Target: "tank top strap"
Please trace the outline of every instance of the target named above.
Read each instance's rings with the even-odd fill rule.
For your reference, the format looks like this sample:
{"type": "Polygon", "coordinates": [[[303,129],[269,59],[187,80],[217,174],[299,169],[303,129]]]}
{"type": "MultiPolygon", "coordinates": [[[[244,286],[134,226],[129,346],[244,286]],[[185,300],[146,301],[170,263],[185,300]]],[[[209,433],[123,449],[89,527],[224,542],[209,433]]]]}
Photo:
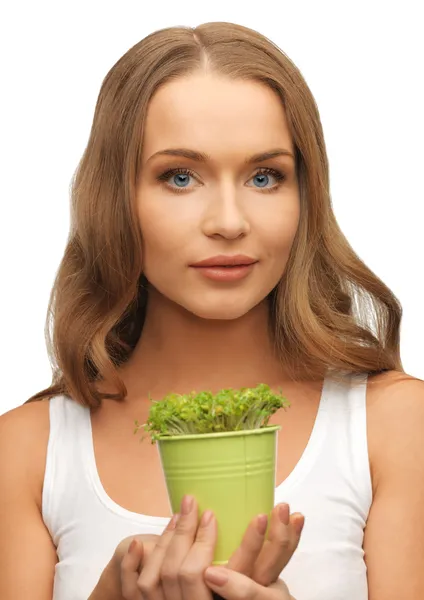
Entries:
{"type": "Polygon", "coordinates": [[[349,478],[353,485],[352,492],[362,513],[362,517],[366,520],[372,500],[372,485],[368,446],[367,423],[367,393],[368,374],[350,374],[341,382],[331,381],[331,392],[327,398],[328,411],[331,416],[328,425],[328,436],[326,442],[326,460],[330,460],[332,455],[341,477],[349,478]]]}
{"type": "Polygon", "coordinates": [[[57,539],[64,511],[71,510],[72,501],[82,483],[81,479],[84,475],[84,459],[82,452],[84,437],[84,425],[87,417],[85,413],[89,410],[65,395],[59,395],[49,399],[49,407],[50,429],[47,451],[42,497],[42,516],[55,544],[57,544],[57,539]]]}

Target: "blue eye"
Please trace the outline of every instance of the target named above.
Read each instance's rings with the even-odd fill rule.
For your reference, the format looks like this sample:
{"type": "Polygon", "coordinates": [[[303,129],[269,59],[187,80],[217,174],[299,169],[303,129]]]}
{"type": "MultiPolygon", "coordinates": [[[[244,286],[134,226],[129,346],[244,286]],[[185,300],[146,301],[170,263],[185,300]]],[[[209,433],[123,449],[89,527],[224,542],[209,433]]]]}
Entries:
{"type": "MultiPolygon", "coordinates": [[[[269,181],[269,173],[265,173],[261,172],[253,176],[252,179],[258,178],[262,181],[260,181],[260,186],[261,188],[265,186],[266,186],[267,181],[269,181]]],[[[277,175],[272,175],[275,176],[277,175]]]]}
{"type": "Polygon", "coordinates": [[[174,182],[175,184],[176,182],[177,187],[184,187],[186,183],[187,185],[188,179],[192,175],[188,173],[178,173],[172,176],[175,177],[174,182]],[[182,184],[181,186],[178,184],[182,184]]]}
{"type": "MultiPolygon", "coordinates": [[[[184,168],[175,168],[173,169],[169,169],[157,177],[158,181],[163,183],[174,192],[178,193],[186,191],[188,189],[187,185],[190,177],[197,178],[192,170],[184,168]],[[168,182],[171,177],[175,177],[178,174],[178,178],[174,179],[175,187],[168,182]]],[[[281,184],[286,178],[285,174],[275,169],[267,168],[263,168],[258,171],[251,179],[259,178],[259,185],[257,189],[264,192],[273,192],[278,190],[281,184]],[[269,175],[273,176],[277,180],[277,184],[271,187],[264,187],[269,181],[269,175]]]]}

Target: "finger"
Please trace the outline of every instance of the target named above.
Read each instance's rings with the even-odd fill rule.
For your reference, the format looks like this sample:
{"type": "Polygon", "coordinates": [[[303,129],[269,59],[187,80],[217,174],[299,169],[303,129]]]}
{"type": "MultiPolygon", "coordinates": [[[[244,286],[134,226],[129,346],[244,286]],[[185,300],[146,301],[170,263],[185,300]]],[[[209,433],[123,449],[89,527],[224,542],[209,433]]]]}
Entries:
{"type": "Polygon", "coordinates": [[[304,516],[299,513],[294,513],[290,515],[288,504],[280,504],[272,511],[269,531],[260,553],[256,561],[252,576],[255,581],[262,585],[267,586],[277,580],[282,571],[286,566],[295,552],[299,542],[304,521],[304,516]]]}
{"type": "Polygon", "coordinates": [[[121,589],[122,595],[125,600],[143,600],[140,592],[137,586],[137,581],[139,577],[139,570],[143,556],[143,545],[134,539],[127,552],[121,562],[121,589]]]}
{"type": "Polygon", "coordinates": [[[164,597],[161,583],[160,572],[164,557],[173,537],[180,514],[176,512],[173,516],[162,534],[158,539],[152,551],[148,556],[144,556],[141,562],[141,572],[137,581],[137,589],[143,593],[143,600],[163,600],[164,597]]]}
{"type": "Polygon", "coordinates": [[[227,600],[290,600],[290,594],[286,595],[284,590],[281,585],[273,585],[269,587],[264,587],[245,575],[232,570],[227,567],[210,567],[205,570],[204,578],[209,588],[223,598],[227,600]]]}
{"type": "Polygon", "coordinates": [[[196,535],[194,542],[189,551],[185,560],[180,567],[179,580],[183,598],[192,598],[198,600],[211,600],[211,592],[205,583],[203,575],[206,568],[212,564],[217,536],[217,525],[216,520],[212,511],[205,511],[202,516],[196,535]]]}
{"type": "Polygon", "coordinates": [[[240,545],[230,558],[226,566],[233,570],[246,575],[250,577],[253,573],[254,565],[258,557],[264,542],[269,517],[265,514],[256,517],[251,521],[243,537],[240,545]]]}
{"type": "Polygon", "coordinates": [[[147,541],[149,546],[154,546],[159,536],[152,534],[139,534],[137,535],[132,535],[125,538],[120,542],[116,548],[114,553],[113,558],[119,566],[130,545],[135,538],[138,542],[143,544],[147,541]]]}
{"type": "Polygon", "coordinates": [[[194,541],[196,535],[198,524],[198,505],[194,497],[186,495],[181,504],[181,514],[176,526],[175,531],[163,560],[162,566],[160,572],[160,576],[165,598],[175,600],[183,600],[179,579],[180,568],[186,557],[194,541]]]}
{"type": "MultiPolygon", "coordinates": [[[[161,536],[154,535],[150,536],[154,539],[154,545],[152,550],[148,553],[144,553],[140,569],[145,570],[147,566],[155,563],[158,559],[166,550],[171,540],[175,530],[177,522],[179,518],[179,513],[175,513],[164,530],[161,536]]],[[[141,536],[145,539],[150,537],[148,534],[141,536]]]]}
{"type": "Polygon", "coordinates": [[[266,586],[277,580],[282,571],[288,563],[297,547],[300,537],[300,533],[294,528],[294,524],[300,517],[303,521],[303,516],[298,514],[290,515],[288,504],[278,505],[277,510],[274,510],[271,516],[271,522],[267,538],[264,543],[263,547],[256,563],[252,577],[256,581],[262,585],[266,586]]]}

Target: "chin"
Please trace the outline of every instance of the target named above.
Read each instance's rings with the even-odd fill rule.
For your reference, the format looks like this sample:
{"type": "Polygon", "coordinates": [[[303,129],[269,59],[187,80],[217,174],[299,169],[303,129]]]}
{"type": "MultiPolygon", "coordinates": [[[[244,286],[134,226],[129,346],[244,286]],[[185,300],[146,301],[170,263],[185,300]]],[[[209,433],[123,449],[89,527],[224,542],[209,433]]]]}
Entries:
{"type": "Polygon", "coordinates": [[[209,306],[204,304],[201,306],[187,306],[184,308],[201,319],[210,320],[235,320],[242,317],[250,311],[254,307],[249,305],[240,306],[240,304],[235,304],[230,306],[226,306],[214,304],[209,306]]]}

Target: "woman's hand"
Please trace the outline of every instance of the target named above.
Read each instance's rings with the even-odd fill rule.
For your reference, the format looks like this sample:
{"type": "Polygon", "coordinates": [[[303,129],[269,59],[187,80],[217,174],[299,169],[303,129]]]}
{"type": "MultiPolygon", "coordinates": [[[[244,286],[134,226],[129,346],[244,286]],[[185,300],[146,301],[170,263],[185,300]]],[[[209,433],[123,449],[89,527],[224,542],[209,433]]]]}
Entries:
{"type": "Polygon", "coordinates": [[[120,564],[120,573],[122,596],[125,600],[212,600],[211,590],[226,598],[234,599],[241,598],[240,593],[248,594],[245,598],[290,600],[290,596],[283,582],[277,580],[279,575],[290,559],[298,544],[304,519],[302,515],[290,515],[288,504],[277,505],[272,512],[270,527],[267,540],[265,536],[267,518],[256,517],[249,525],[240,546],[234,553],[225,567],[206,569],[211,565],[216,541],[216,522],[213,515],[209,515],[211,521],[198,523],[197,502],[193,499],[192,509],[186,514],[175,515],[161,536],[143,535],[126,538],[118,547],[114,557],[120,564]],[[222,588],[207,580],[207,573],[217,570],[222,571],[228,576],[228,581],[222,588]],[[134,540],[129,549],[130,539],[134,540]]]}
{"type": "MultiPolygon", "coordinates": [[[[214,567],[215,575],[215,585],[211,580],[207,579],[208,586],[215,592],[214,598],[228,600],[295,600],[290,594],[286,584],[280,579],[266,587],[262,586],[251,579],[234,571],[227,570],[221,567],[218,568],[214,567]]],[[[204,575],[207,576],[209,568],[204,575]]]]}
{"type": "Polygon", "coordinates": [[[204,579],[204,571],[212,562],[217,536],[217,525],[213,513],[209,511],[204,512],[199,524],[198,519],[198,506],[196,501],[193,497],[185,496],[181,505],[181,514],[174,516],[150,554],[141,560],[141,573],[137,583],[138,588],[141,592],[143,600],[212,600],[212,594],[204,579]]]}
{"type": "Polygon", "coordinates": [[[294,513],[290,516],[290,509],[288,504],[282,503],[275,506],[271,514],[270,525],[267,538],[265,538],[267,523],[266,515],[259,516],[252,520],[247,529],[240,545],[231,557],[226,567],[248,576],[256,582],[264,586],[268,586],[276,581],[281,573],[288,563],[298,546],[305,519],[300,513],[294,513]]]}

